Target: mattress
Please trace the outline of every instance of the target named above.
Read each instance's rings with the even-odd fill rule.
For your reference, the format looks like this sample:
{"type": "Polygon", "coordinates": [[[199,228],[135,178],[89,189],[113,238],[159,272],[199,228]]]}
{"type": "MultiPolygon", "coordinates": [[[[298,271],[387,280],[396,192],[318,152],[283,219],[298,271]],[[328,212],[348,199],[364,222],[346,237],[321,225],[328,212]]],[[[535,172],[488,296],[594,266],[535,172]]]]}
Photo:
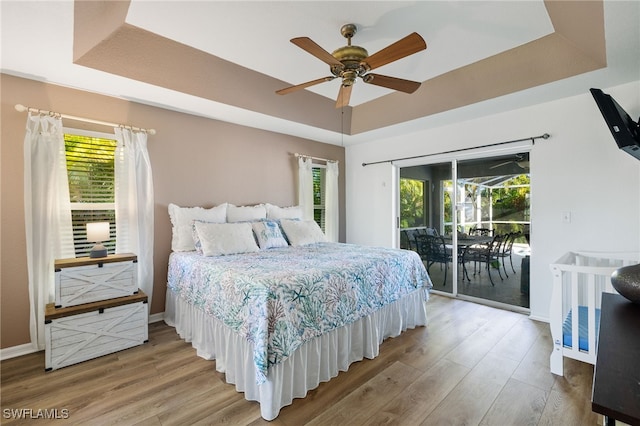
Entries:
{"type": "MultiPolygon", "coordinates": [[[[584,351],[589,351],[589,341],[588,318],[588,306],[578,306],[578,349],[584,351]]],[[[572,330],[572,310],[570,310],[563,324],[563,345],[566,347],[573,347],[572,330]]],[[[599,330],[600,318],[600,309],[595,309],[595,326],[596,330],[599,330]]],[[[598,333],[596,333],[596,345],[597,341],[598,333]]]]}

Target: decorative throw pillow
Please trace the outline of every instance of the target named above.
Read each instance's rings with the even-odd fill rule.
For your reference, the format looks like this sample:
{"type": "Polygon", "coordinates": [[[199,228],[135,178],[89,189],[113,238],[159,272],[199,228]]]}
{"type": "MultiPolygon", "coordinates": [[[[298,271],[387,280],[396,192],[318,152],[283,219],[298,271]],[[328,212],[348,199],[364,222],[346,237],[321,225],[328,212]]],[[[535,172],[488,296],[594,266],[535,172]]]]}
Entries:
{"type": "Polygon", "coordinates": [[[267,219],[302,219],[302,206],[281,207],[266,203],[267,219]]]}
{"type": "Polygon", "coordinates": [[[314,243],[327,241],[326,237],[317,223],[313,220],[300,221],[298,220],[283,219],[280,222],[283,229],[289,242],[293,246],[300,246],[314,243]]]}
{"type": "Polygon", "coordinates": [[[258,241],[258,243],[261,249],[265,249],[289,246],[283,236],[279,225],[276,221],[266,220],[267,221],[253,222],[252,227],[258,241]]]}
{"type": "Polygon", "coordinates": [[[248,222],[258,220],[266,219],[266,207],[262,204],[254,206],[236,206],[229,203],[227,211],[226,221],[230,223],[237,222],[248,222]]]}
{"type": "Polygon", "coordinates": [[[227,209],[227,202],[218,206],[208,209],[200,207],[183,207],[173,204],[169,204],[168,209],[169,214],[172,225],[172,251],[191,251],[195,250],[194,240],[192,234],[192,228],[194,220],[199,220],[216,223],[223,223],[226,221],[227,209]]]}
{"type": "Polygon", "coordinates": [[[202,255],[203,254],[202,245],[199,234],[198,234],[196,226],[196,222],[211,223],[213,222],[199,221],[193,221],[192,226],[192,236],[194,244],[195,250],[197,252],[202,255]]]}
{"type": "Polygon", "coordinates": [[[194,225],[202,246],[202,252],[204,256],[216,256],[255,252],[259,250],[254,238],[252,228],[250,223],[211,223],[196,221],[194,225]]]}

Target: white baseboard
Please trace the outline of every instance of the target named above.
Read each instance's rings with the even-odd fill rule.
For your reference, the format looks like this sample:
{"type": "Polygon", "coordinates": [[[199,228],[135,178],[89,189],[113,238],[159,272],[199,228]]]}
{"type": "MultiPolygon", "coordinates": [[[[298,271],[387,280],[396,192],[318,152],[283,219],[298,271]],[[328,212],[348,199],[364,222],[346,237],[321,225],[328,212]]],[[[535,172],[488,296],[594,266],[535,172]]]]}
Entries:
{"type": "Polygon", "coordinates": [[[159,322],[164,320],[164,312],[159,313],[153,314],[149,316],[149,321],[147,322],[152,323],[159,322]]]}
{"type": "Polygon", "coordinates": [[[35,346],[30,343],[16,346],[3,349],[0,349],[0,361],[36,352],[38,352],[38,350],[35,346]]]}
{"type": "MultiPolygon", "coordinates": [[[[39,350],[30,343],[26,344],[16,346],[3,349],[0,349],[0,361],[36,352],[39,350]]],[[[163,312],[150,315],[148,322],[151,323],[159,322],[164,320],[164,312],[163,312]]]]}
{"type": "Polygon", "coordinates": [[[550,321],[548,317],[542,317],[535,315],[529,315],[529,317],[532,321],[533,320],[541,322],[550,323],[550,321]]]}

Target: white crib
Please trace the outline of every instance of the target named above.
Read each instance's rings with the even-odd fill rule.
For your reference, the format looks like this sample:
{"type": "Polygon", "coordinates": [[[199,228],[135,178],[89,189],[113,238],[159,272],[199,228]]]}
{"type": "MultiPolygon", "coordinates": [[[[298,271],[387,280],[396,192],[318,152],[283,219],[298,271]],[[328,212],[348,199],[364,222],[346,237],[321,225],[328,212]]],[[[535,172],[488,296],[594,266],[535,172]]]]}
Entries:
{"type": "Polygon", "coordinates": [[[620,252],[609,253],[599,252],[568,252],[550,266],[554,279],[550,310],[550,326],[553,343],[553,350],[550,357],[550,368],[552,373],[563,376],[563,356],[592,364],[596,363],[596,355],[600,315],[601,296],[602,292],[616,293],[611,284],[611,274],[620,267],[640,263],[640,253],[620,252]]]}

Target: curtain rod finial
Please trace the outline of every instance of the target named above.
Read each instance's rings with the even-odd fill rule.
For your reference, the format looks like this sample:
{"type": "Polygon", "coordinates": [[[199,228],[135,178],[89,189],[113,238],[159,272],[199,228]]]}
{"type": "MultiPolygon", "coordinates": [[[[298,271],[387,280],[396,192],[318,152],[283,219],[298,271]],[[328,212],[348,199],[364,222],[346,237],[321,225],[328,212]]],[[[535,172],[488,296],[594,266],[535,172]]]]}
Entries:
{"type": "Polygon", "coordinates": [[[23,112],[27,110],[27,109],[24,105],[20,104],[16,104],[15,107],[16,111],[21,112],[23,112]]]}
{"type": "Polygon", "coordinates": [[[546,133],[542,135],[542,136],[543,139],[547,139],[551,136],[547,133],[546,133]]]}
{"type": "Polygon", "coordinates": [[[151,135],[155,135],[156,134],[156,130],[154,129],[149,129],[148,128],[147,133],[151,135]]]}

